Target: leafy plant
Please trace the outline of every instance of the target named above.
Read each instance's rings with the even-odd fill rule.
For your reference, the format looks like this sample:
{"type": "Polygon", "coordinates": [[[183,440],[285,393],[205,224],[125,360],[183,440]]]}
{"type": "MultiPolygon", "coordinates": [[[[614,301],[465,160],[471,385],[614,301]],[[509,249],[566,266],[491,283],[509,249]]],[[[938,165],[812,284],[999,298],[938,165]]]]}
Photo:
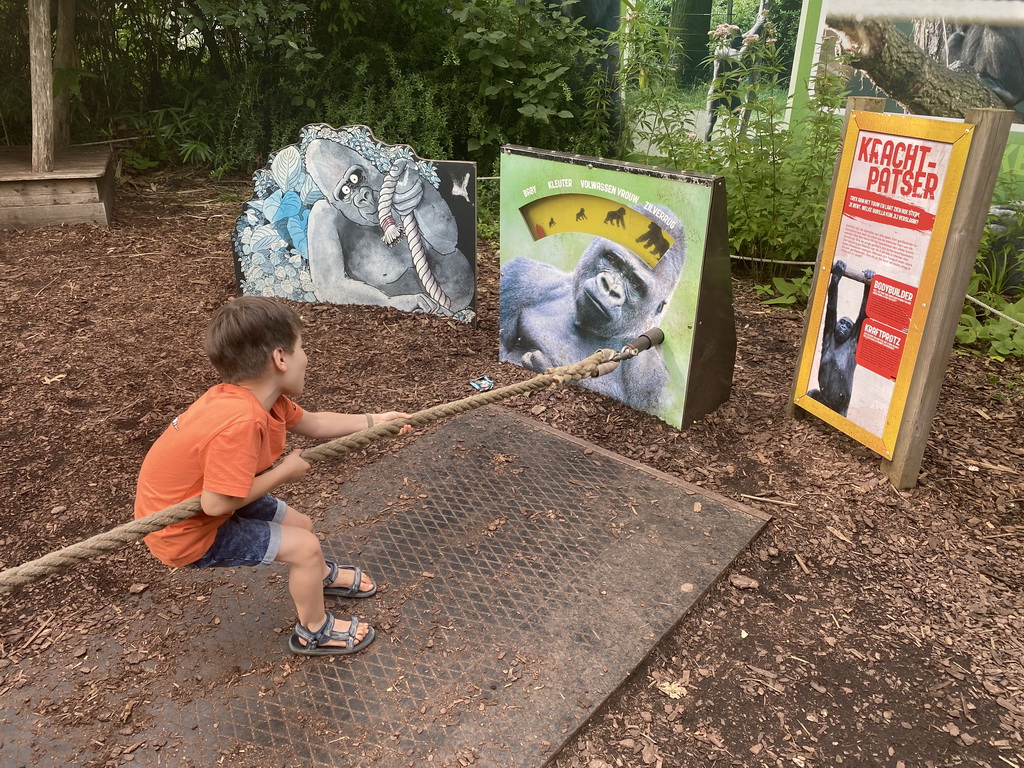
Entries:
{"type": "Polygon", "coordinates": [[[182,9],[182,17],[188,20],[183,27],[185,36],[195,35],[205,43],[217,66],[224,68],[228,75],[238,74],[248,58],[262,59],[269,56],[285,61],[294,73],[309,72],[323,56],[311,43],[304,21],[308,21],[311,8],[304,3],[291,0],[193,0],[182,9]]]}
{"type": "Polygon", "coordinates": [[[373,126],[375,133],[397,143],[408,143],[425,157],[452,157],[465,135],[465,129],[459,132],[452,129],[458,122],[459,105],[463,103],[459,85],[450,78],[442,77],[439,73],[409,71],[409,64],[395,51],[388,47],[379,50],[367,49],[347,62],[353,71],[352,83],[345,89],[339,88],[323,97],[322,111],[325,122],[337,126],[349,124],[356,115],[359,123],[373,126]],[[387,99],[381,99],[381,94],[387,94],[387,99]]]}
{"type": "Polygon", "coordinates": [[[686,118],[676,81],[675,62],[681,58],[683,44],[668,25],[669,13],[662,3],[650,0],[626,0],[623,4],[625,11],[618,29],[610,35],[610,43],[620,52],[615,81],[619,99],[621,116],[617,155],[621,158],[634,157],[638,151],[643,152],[647,143],[655,150],[686,118]]]}
{"type": "Polygon", "coordinates": [[[495,243],[499,240],[500,226],[500,188],[497,179],[489,180],[478,180],[477,189],[477,238],[495,243]]]}
{"type": "Polygon", "coordinates": [[[995,374],[988,376],[988,382],[991,387],[990,394],[992,398],[1004,403],[1020,400],[1024,397],[1024,374],[1018,374],[1005,377],[995,374]]]}
{"type": "Polygon", "coordinates": [[[570,20],[545,0],[522,0],[518,2],[503,0],[459,0],[452,15],[460,26],[451,54],[452,63],[464,62],[473,70],[476,87],[477,108],[470,113],[471,134],[466,147],[471,152],[483,152],[485,157],[495,157],[498,147],[510,139],[533,134],[554,138],[556,131],[543,130],[554,122],[575,120],[581,111],[574,102],[574,83],[581,83],[585,73],[595,71],[604,55],[604,46],[583,27],[580,19],[570,20]]]}
{"type": "Polygon", "coordinates": [[[1012,303],[997,299],[992,300],[993,307],[1014,320],[988,314],[973,304],[966,304],[962,312],[955,340],[960,344],[984,353],[995,360],[1003,360],[1009,357],[1024,357],[1024,297],[1012,303]]]}
{"type": "Polygon", "coordinates": [[[763,304],[774,306],[792,307],[805,305],[809,297],[813,275],[813,268],[807,268],[800,276],[793,278],[773,277],[770,284],[754,285],[755,292],[760,296],[767,297],[762,299],[763,304]]]}
{"type": "Polygon", "coordinates": [[[172,159],[200,165],[209,164],[216,158],[211,143],[217,139],[204,110],[183,106],[161,108],[139,113],[125,115],[124,119],[143,135],[134,151],[136,158],[133,167],[143,168],[172,159]]]}
{"type": "Polygon", "coordinates": [[[959,344],[1000,360],[1011,356],[1024,358],[1024,291],[1021,284],[1024,279],[1024,202],[1018,201],[1010,205],[995,208],[996,215],[990,215],[983,234],[973,273],[968,288],[968,294],[996,310],[1000,315],[992,313],[970,302],[964,305],[955,339],[959,344]]]}
{"type": "MultiPolygon", "coordinates": [[[[612,40],[627,49],[617,80],[628,128],[622,133],[619,155],[654,164],[725,176],[729,199],[730,246],[734,254],[762,263],[815,260],[835,163],[847,89],[838,68],[819,68],[809,86],[812,96],[809,106],[786,119],[788,102],[778,86],[783,73],[770,22],[759,39],[747,38],[744,52],[728,75],[712,82],[711,91],[724,104],[740,103],[740,109],[720,106],[714,133],[705,143],[696,126],[702,110],[686,106],[670,86],[670,63],[677,51],[667,32],[663,4],[638,0],[629,3],[630,17],[612,40]]],[[[1024,270],[1019,247],[1023,236],[1006,237],[1006,231],[1024,231],[1024,206],[1009,207],[999,226],[988,226],[971,289],[1010,317],[1022,315],[1019,301],[1011,303],[1024,270]]],[[[1002,318],[994,319],[967,305],[962,318],[957,341],[997,357],[1023,354],[1024,330],[1002,318]]],[[[810,269],[797,278],[776,275],[754,288],[767,305],[798,306],[807,300],[811,279],[810,269]]],[[[711,64],[715,50],[739,31],[739,27],[721,25],[711,33],[711,64]]]]}
{"type": "Polygon", "coordinates": [[[1024,200],[1009,205],[996,207],[986,223],[975,265],[975,274],[978,278],[977,290],[989,297],[1020,295],[1024,274],[1024,200]]]}
{"type": "Polygon", "coordinates": [[[138,171],[145,171],[154,168],[161,163],[157,160],[151,159],[145,155],[134,149],[126,149],[122,155],[122,162],[128,167],[138,171]]]}

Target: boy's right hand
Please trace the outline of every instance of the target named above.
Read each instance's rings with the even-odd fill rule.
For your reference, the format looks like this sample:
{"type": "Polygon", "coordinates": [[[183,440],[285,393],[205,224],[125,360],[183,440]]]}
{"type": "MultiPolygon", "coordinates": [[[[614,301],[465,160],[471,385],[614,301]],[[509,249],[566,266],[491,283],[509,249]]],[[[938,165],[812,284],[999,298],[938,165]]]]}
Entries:
{"type": "Polygon", "coordinates": [[[300,479],[306,475],[310,468],[310,464],[302,458],[302,449],[295,449],[284,457],[278,466],[283,475],[282,482],[291,482],[300,479]]]}
{"type": "MultiPolygon", "coordinates": [[[[375,414],[374,422],[375,424],[398,419],[405,419],[409,418],[409,414],[404,412],[392,411],[375,414]]],[[[413,432],[413,425],[407,424],[400,429],[399,435],[406,435],[413,432]]]]}

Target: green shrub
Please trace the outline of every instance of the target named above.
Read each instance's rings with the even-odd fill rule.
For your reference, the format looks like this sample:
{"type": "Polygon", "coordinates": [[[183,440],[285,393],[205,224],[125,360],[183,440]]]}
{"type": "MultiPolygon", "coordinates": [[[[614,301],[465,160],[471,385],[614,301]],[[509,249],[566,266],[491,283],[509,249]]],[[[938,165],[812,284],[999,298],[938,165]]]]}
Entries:
{"type": "Polygon", "coordinates": [[[1000,312],[1017,321],[991,314],[971,303],[965,304],[960,319],[956,335],[956,341],[963,346],[976,350],[998,360],[1002,360],[1011,357],[1024,357],[1024,298],[1012,303],[1006,300],[988,298],[992,306],[1000,312]]]}

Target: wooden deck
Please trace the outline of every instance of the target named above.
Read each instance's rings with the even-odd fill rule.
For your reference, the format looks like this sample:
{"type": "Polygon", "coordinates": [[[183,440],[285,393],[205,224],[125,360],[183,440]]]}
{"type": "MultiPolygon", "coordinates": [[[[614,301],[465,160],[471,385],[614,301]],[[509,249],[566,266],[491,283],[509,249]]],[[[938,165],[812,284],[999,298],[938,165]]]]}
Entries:
{"type": "Polygon", "coordinates": [[[26,229],[54,224],[92,223],[110,225],[114,192],[114,169],[111,150],[107,145],[73,147],[56,153],[53,172],[34,175],[31,170],[31,150],[27,147],[0,147],[0,228],[26,229]]]}

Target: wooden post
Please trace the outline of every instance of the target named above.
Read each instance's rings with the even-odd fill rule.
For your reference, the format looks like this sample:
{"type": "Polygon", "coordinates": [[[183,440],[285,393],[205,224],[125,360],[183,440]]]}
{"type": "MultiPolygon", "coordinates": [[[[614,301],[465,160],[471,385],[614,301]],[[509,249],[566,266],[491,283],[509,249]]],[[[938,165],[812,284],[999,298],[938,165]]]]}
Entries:
{"type": "Polygon", "coordinates": [[[894,487],[903,489],[915,486],[964,300],[964,296],[974,267],[977,250],[1014,113],[1007,110],[973,109],[966,114],[965,121],[976,126],[950,225],[916,363],[891,461],[883,459],[881,467],[894,487]]]}
{"type": "Polygon", "coordinates": [[[53,97],[53,66],[49,0],[31,0],[28,4],[32,111],[32,173],[48,173],[53,171],[54,150],[53,97]]]}
{"type": "MultiPolygon", "coordinates": [[[[830,220],[836,185],[836,176],[843,153],[843,144],[851,113],[853,111],[883,112],[886,99],[877,97],[851,97],[847,99],[846,112],[837,149],[832,183],[825,211],[816,259],[817,263],[810,288],[809,297],[815,295],[817,281],[819,277],[822,256],[827,234],[827,224],[830,220]]],[[[790,397],[786,408],[788,416],[799,417],[806,413],[792,402],[803,356],[803,349],[797,359],[790,389],[790,397]]],[[[810,305],[804,315],[801,339],[806,338],[810,316],[810,305]]],[[[838,201],[841,206],[844,201],[838,201]]],[[[829,279],[827,273],[824,278],[829,279]]]]}
{"type": "MultiPolygon", "coordinates": [[[[59,0],[58,5],[54,65],[57,70],[68,70],[78,65],[75,44],[75,0],[59,0]]],[[[70,147],[70,90],[65,82],[54,96],[54,144],[55,152],[70,147]]]]}

